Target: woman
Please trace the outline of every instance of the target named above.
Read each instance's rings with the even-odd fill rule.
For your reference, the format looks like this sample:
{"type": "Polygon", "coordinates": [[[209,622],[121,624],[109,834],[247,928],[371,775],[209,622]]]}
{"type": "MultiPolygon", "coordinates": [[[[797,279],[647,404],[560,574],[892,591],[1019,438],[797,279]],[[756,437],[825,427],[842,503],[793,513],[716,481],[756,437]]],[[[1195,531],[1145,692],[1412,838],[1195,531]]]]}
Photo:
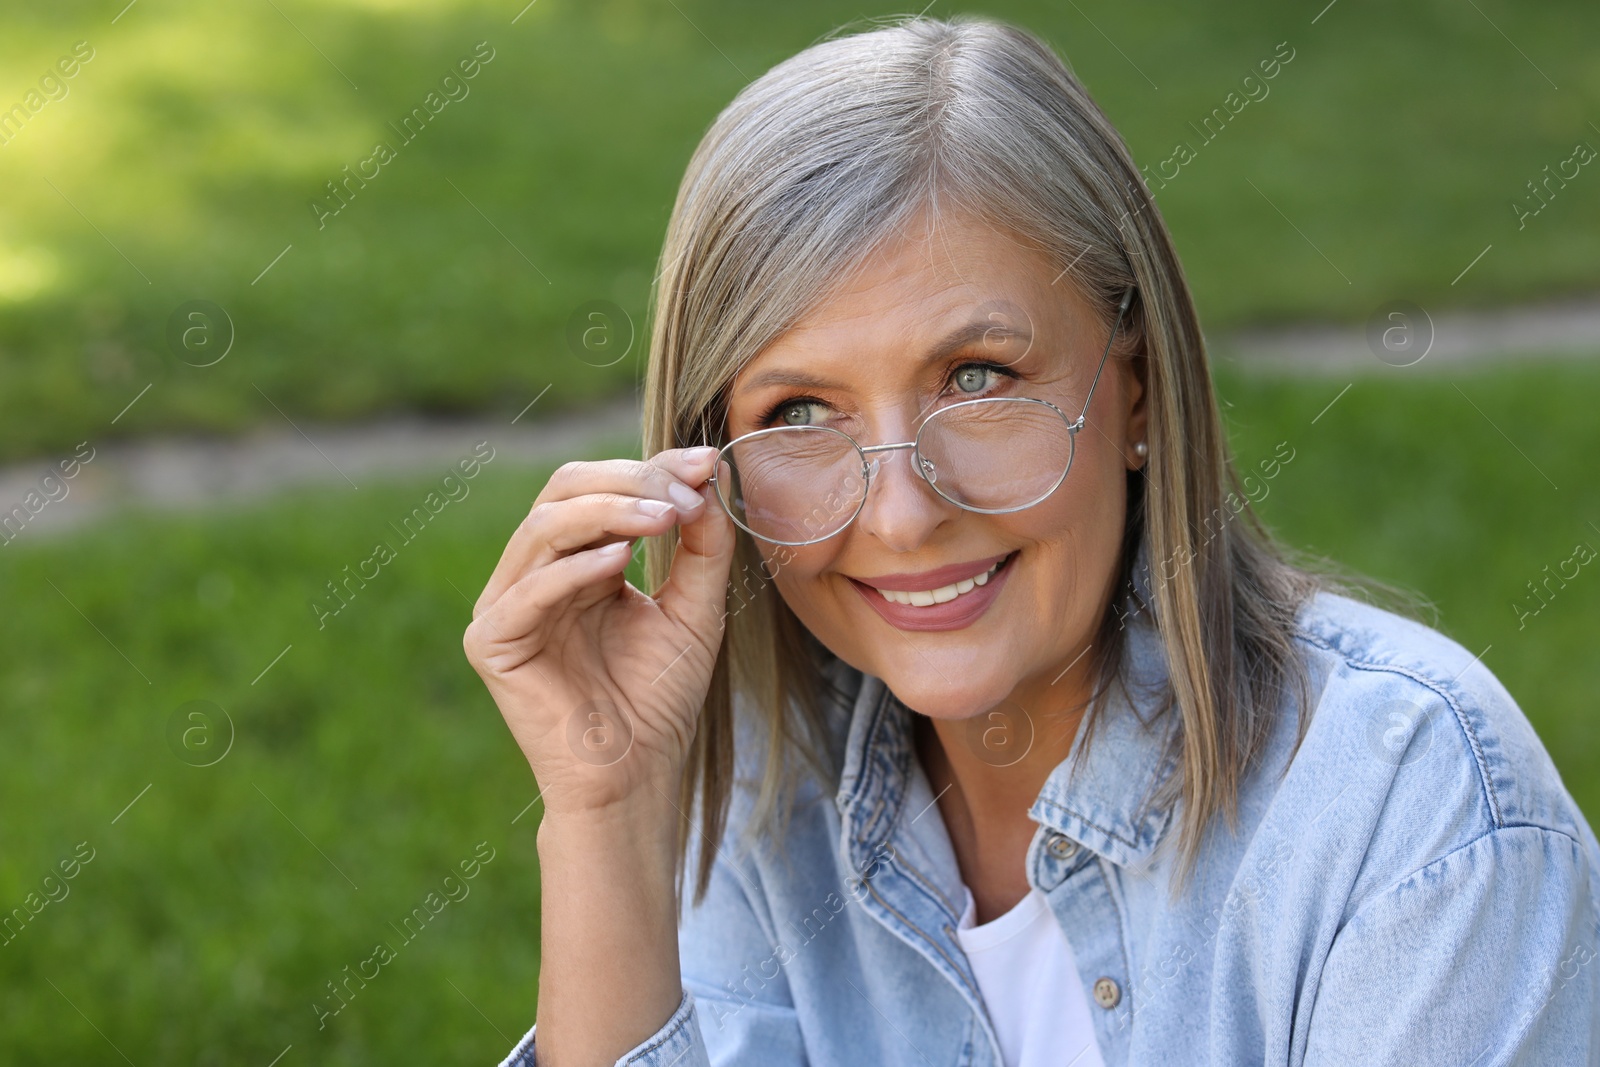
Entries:
{"type": "MultiPolygon", "coordinates": [[[[715,121],[689,164],[662,253],[646,394],[645,461],[569,463],[546,484],[479,598],[464,646],[534,770],[543,797],[539,1064],[589,1064],[1576,1064],[1596,1062],[1597,842],[1512,697],[1468,650],[1421,624],[1355,598],[1353,586],[1288,562],[1248,506],[1266,478],[1293,477],[1291,440],[1241,474],[1228,453],[1196,315],[1169,237],[1124,144],[1081,87],[1043,43],[1003,23],[914,19],[817,44],[749,85],[715,121]],[[643,537],[650,596],[623,580],[632,542],[643,537]]],[[[534,1030],[504,1062],[534,1063],[534,1030]]]]}

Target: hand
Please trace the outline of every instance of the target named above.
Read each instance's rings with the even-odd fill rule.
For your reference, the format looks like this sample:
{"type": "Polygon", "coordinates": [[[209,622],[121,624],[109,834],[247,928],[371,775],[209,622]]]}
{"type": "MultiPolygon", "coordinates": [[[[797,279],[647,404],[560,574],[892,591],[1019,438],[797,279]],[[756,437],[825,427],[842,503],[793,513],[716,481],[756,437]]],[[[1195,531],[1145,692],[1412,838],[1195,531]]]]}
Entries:
{"type": "Polygon", "coordinates": [[[619,460],[568,463],[556,471],[511,539],[479,599],[463,642],[468,660],[481,676],[534,772],[548,813],[598,811],[653,788],[673,799],[722,640],[727,581],[735,542],[734,528],[709,485],[714,448],[664,450],[646,462],[619,460]],[[623,579],[634,538],[662,533],[678,523],[681,538],[666,582],[651,596],[623,579]]]}

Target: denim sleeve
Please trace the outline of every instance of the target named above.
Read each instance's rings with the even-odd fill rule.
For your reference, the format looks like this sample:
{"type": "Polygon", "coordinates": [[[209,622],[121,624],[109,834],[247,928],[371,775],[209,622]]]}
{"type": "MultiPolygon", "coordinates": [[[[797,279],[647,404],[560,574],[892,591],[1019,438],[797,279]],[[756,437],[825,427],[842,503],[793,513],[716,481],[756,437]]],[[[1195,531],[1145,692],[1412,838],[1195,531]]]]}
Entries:
{"type": "MultiPolygon", "coordinates": [[[[615,1061],[617,1067],[708,1067],[704,1042],[700,1040],[694,998],[686,990],[676,1011],[657,1032],[615,1061]]],[[[518,1043],[499,1067],[536,1067],[535,1050],[535,1025],[518,1043]]]]}
{"type": "MultiPolygon", "coordinates": [[[[750,902],[761,897],[755,890],[753,871],[743,871],[718,856],[703,902],[692,909],[686,901],[679,925],[680,961],[684,991],[679,1007],[657,1032],[617,1060],[615,1067],[804,1067],[806,1060],[801,1033],[782,968],[786,952],[764,931],[771,928],[770,920],[750,902]]],[[[534,1048],[535,1026],[523,1038],[499,1067],[536,1067],[534,1048]]]]}
{"type": "Polygon", "coordinates": [[[807,1061],[801,1031],[783,965],[788,962],[789,952],[777,936],[753,865],[737,864],[722,853],[717,856],[705,897],[698,908],[685,903],[679,930],[680,956],[684,985],[696,1002],[705,1060],[718,1067],[803,1067],[807,1061]]]}
{"type": "Polygon", "coordinates": [[[1586,1067],[1600,1063],[1600,961],[1594,891],[1580,843],[1563,833],[1534,826],[1510,826],[1493,830],[1426,866],[1362,904],[1334,940],[1324,965],[1308,1029],[1304,1067],[1343,1067],[1348,1064],[1441,1067],[1586,1067]]]}

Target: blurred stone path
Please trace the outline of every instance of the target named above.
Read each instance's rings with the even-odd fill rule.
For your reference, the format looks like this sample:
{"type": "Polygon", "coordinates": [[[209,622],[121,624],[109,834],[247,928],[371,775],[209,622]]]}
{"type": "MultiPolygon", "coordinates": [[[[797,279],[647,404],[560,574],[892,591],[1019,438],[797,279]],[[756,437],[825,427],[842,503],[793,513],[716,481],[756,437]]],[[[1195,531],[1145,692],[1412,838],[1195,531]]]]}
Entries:
{"type": "Polygon", "coordinates": [[[1378,309],[1367,323],[1338,326],[1307,325],[1243,331],[1209,341],[1213,363],[1249,370],[1262,369],[1311,374],[1347,375],[1353,373],[1404,370],[1422,373],[1463,369],[1466,365],[1562,357],[1593,358],[1600,356],[1600,299],[1591,298],[1483,312],[1430,313],[1393,307],[1378,309]],[[1390,345],[1384,349],[1386,328],[1390,345]],[[1404,317],[1391,317],[1390,310],[1404,317]]]}
{"type": "MultiPolygon", "coordinates": [[[[495,467],[557,463],[608,441],[638,439],[640,414],[636,398],[630,397],[578,412],[543,413],[535,406],[513,424],[506,418],[445,421],[405,418],[336,426],[299,423],[300,432],[282,420],[236,438],[166,437],[133,442],[90,442],[95,452],[70,481],[51,483],[66,486],[67,494],[45,504],[16,532],[17,518],[0,535],[0,552],[80,527],[131,506],[160,511],[190,510],[253,501],[302,486],[323,486],[355,491],[375,483],[447,474],[483,440],[493,447],[495,467]]],[[[46,496],[40,481],[65,454],[0,467],[0,523],[34,491],[36,502],[46,496]]],[[[541,486],[529,482],[530,503],[541,486]]]]}
{"type": "MultiPolygon", "coordinates": [[[[259,500],[299,486],[355,487],[446,472],[483,440],[494,446],[497,462],[534,466],[554,464],[609,441],[637,439],[640,417],[636,395],[580,412],[525,411],[514,423],[503,418],[448,421],[402,418],[340,426],[272,424],[237,438],[172,437],[133,442],[92,443],[95,457],[65,484],[66,495],[38,506],[45,497],[41,480],[65,454],[0,466],[0,522],[13,515],[10,527],[0,530],[0,548],[39,541],[102,519],[129,506],[161,511],[180,511],[259,500]],[[31,492],[37,512],[24,508],[25,524],[14,518],[31,492]]],[[[1381,308],[1367,324],[1250,330],[1210,340],[1212,364],[1252,372],[1337,376],[1444,372],[1492,362],[1600,357],[1600,299],[1481,313],[1428,314],[1412,307],[1397,320],[1381,308]],[[1384,350],[1384,329],[1398,326],[1399,345],[1384,350]]],[[[529,483],[530,501],[539,488],[529,483]]]]}

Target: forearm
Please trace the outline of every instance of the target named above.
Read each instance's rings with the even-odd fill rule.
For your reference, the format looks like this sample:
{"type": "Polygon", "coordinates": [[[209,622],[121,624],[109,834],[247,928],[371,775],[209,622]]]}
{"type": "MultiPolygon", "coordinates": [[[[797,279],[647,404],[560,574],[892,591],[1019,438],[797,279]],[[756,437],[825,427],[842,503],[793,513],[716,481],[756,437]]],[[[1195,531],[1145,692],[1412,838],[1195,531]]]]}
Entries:
{"type": "Polygon", "coordinates": [[[673,868],[678,811],[651,789],[641,799],[595,812],[571,814],[547,813],[538,831],[542,921],[540,988],[537,1012],[538,1062],[543,1067],[606,1067],[657,1031],[678,1006],[681,998],[673,868]]]}

